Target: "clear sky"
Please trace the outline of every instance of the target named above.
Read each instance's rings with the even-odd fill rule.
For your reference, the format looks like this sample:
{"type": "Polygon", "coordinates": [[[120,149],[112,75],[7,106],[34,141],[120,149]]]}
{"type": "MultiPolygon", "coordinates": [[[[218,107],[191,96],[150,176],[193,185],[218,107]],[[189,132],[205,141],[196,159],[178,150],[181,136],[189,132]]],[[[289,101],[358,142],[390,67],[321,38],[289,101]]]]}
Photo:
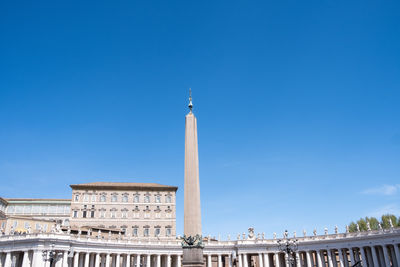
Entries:
{"type": "Polygon", "coordinates": [[[341,1],[328,0],[308,1],[216,1],[1,1],[0,10],[0,196],[7,197],[71,198],[69,184],[99,181],[152,182],[178,186],[177,231],[183,232],[184,117],[187,112],[188,87],[193,89],[194,111],[198,119],[198,126],[203,229],[205,235],[236,235],[251,226],[271,238],[273,232],[313,230],[315,226],[320,234],[326,226],[332,232],[336,224],[342,232],[347,223],[360,217],[390,212],[400,214],[400,1],[341,1]]]}

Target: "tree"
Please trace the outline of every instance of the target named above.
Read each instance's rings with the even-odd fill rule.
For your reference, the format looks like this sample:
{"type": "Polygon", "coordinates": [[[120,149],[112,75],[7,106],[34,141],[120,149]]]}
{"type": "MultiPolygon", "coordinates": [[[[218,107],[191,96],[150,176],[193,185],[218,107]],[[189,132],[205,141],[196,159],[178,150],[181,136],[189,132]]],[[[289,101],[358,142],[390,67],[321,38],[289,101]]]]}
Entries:
{"type": "Polygon", "coordinates": [[[391,227],[390,224],[390,219],[392,222],[393,227],[400,227],[400,216],[398,219],[395,215],[391,214],[386,214],[381,216],[381,221],[374,217],[370,217],[360,218],[356,223],[352,221],[349,225],[349,232],[357,232],[357,223],[361,231],[368,231],[367,222],[369,222],[371,230],[379,230],[379,225],[380,223],[383,229],[388,229],[391,227]]]}
{"type": "Polygon", "coordinates": [[[356,223],[352,222],[349,224],[349,232],[357,232],[357,228],[356,223]]]}
{"type": "Polygon", "coordinates": [[[381,220],[382,227],[385,229],[389,229],[391,227],[390,223],[390,219],[391,221],[393,226],[397,226],[398,225],[396,216],[395,216],[392,214],[385,214],[387,215],[382,215],[381,220]]]}
{"type": "Polygon", "coordinates": [[[371,230],[378,230],[379,228],[379,221],[374,217],[366,217],[366,222],[367,220],[370,224],[371,230]]]}

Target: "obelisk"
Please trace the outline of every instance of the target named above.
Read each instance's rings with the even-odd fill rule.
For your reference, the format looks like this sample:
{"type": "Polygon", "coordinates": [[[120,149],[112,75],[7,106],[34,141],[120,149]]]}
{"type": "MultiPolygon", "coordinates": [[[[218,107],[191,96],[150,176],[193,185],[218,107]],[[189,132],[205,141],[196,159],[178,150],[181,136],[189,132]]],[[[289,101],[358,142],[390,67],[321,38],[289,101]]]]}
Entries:
{"type": "Polygon", "coordinates": [[[185,162],[184,185],[184,235],[182,243],[183,251],[183,256],[182,265],[188,267],[196,267],[203,266],[203,250],[201,228],[201,218],[200,195],[199,172],[198,150],[197,131],[197,120],[192,111],[193,107],[191,95],[191,91],[190,90],[189,103],[189,112],[186,116],[185,121],[185,162]]]}

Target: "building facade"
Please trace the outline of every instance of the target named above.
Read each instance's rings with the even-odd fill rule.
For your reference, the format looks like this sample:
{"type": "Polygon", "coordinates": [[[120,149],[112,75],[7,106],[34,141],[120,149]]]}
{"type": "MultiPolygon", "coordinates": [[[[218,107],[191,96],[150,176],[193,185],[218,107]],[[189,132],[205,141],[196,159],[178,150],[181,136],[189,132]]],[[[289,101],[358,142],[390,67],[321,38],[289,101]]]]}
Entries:
{"type": "Polygon", "coordinates": [[[135,237],[142,237],[160,239],[171,239],[175,238],[176,232],[176,195],[177,187],[157,184],[153,183],[118,183],[97,182],[93,183],[71,185],[72,191],[71,214],[70,224],[72,229],[91,228],[102,229],[103,231],[114,230],[119,230],[125,235],[129,235],[135,237]]]}
{"type": "MultiPolygon", "coordinates": [[[[48,258],[48,252],[53,251],[57,256],[54,266],[59,267],[181,267],[182,255],[181,239],[161,241],[142,237],[123,236],[104,239],[91,235],[70,234],[62,233],[38,233],[22,235],[6,235],[0,236],[0,267],[49,267],[49,262],[43,260],[48,258]]],[[[387,230],[317,235],[298,237],[298,245],[295,251],[295,260],[292,266],[301,267],[349,267],[353,266],[374,267],[400,267],[400,227],[387,230]]],[[[214,240],[208,239],[204,244],[204,267],[289,267],[287,254],[282,252],[278,244],[278,239],[266,239],[261,235],[238,235],[237,240],[214,240]]]]}

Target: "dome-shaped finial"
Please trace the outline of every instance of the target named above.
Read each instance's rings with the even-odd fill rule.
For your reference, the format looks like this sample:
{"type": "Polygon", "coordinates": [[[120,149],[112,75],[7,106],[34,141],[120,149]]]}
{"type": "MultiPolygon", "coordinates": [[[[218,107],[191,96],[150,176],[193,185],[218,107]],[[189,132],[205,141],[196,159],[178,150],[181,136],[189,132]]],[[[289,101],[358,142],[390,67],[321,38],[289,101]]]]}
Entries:
{"type": "Polygon", "coordinates": [[[191,113],[192,111],[193,105],[192,101],[191,88],[189,90],[189,102],[188,106],[190,110],[191,113]]]}

